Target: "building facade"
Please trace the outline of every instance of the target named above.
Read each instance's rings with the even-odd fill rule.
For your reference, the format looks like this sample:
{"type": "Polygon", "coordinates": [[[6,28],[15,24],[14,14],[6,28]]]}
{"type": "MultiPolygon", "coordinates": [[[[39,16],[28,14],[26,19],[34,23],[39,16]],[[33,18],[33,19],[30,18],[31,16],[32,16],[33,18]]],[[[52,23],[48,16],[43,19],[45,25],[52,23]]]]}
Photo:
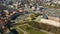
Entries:
{"type": "Polygon", "coordinates": [[[14,2],[19,1],[21,0],[0,0],[0,4],[8,4],[10,2],[14,2]]]}

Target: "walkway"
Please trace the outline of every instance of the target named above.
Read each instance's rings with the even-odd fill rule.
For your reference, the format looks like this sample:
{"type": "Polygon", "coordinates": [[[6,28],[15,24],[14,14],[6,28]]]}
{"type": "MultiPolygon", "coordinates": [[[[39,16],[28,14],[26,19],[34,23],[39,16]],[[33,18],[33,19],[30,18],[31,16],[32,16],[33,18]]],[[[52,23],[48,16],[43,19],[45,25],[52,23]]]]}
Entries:
{"type": "MultiPolygon", "coordinates": [[[[17,27],[14,27],[17,29],[21,31],[25,34],[29,34],[29,33],[25,31],[20,28],[19,27],[18,25],[17,27]]],[[[24,25],[25,25],[25,24],[24,23],[24,25]]]]}

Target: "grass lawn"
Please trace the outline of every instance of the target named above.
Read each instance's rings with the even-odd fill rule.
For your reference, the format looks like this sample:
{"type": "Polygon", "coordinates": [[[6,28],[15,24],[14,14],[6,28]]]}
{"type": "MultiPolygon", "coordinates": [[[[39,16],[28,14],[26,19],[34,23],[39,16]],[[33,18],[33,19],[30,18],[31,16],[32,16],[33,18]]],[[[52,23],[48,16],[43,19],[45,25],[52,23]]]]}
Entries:
{"type": "Polygon", "coordinates": [[[47,33],[39,31],[32,29],[28,29],[30,30],[25,30],[31,34],[47,34],[47,33]]]}
{"type": "Polygon", "coordinates": [[[20,34],[25,34],[23,32],[17,29],[15,30],[20,34]]]}
{"type": "Polygon", "coordinates": [[[37,30],[27,26],[28,25],[23,25],[25,26],[20,26],[20,28],[26,31],[31,34],[48,34],[44,32],[42,32],[39,30],[37,30]]]}
{"type": "Polygon", "coordinates": [[[21,31],[19,31],[19,34],[25,34],[21,31]]]}

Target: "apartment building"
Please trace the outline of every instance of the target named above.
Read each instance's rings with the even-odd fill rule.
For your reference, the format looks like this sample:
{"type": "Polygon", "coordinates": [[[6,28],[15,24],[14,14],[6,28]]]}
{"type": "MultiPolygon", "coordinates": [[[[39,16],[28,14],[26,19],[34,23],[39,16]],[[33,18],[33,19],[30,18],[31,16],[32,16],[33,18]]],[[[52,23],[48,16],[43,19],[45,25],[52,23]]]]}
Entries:
{"type": "Polygon", "coordinates": [[[8,4],[10,2],[14,2],[19,1],[21,0],[0,0],[0,4],[8,4]]]}

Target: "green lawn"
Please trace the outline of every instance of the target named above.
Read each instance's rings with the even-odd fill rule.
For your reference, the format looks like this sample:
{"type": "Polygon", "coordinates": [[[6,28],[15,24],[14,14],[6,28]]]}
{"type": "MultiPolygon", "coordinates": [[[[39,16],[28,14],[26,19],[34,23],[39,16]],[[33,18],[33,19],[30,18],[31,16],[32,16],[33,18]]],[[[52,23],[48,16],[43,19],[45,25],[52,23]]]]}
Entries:
{"type": "Polygon", "coordinates": [[[39,30],[37,30],[27,26],[28,25],[23,25],[25,26],[20,26],[20,28],[26,31],[31,34],[48,34],[44,32],[42,32],[39,30]]]}
{"type": "Polygon", "coordinates": [[[17,29],[15,30],[20,34],[25,34],[23,32],[17,29]]]}
{"type": "Polygon", "coordinates": [[[47,33],[39,31],[32,29],[28,29],[30,30],[25,30],[31,34],[47,34],[47,33]]]}
{"type": "Polygon", "coordinates": [[[19,34],[25,34],[21,31],[19,31],[19,34]]]}

